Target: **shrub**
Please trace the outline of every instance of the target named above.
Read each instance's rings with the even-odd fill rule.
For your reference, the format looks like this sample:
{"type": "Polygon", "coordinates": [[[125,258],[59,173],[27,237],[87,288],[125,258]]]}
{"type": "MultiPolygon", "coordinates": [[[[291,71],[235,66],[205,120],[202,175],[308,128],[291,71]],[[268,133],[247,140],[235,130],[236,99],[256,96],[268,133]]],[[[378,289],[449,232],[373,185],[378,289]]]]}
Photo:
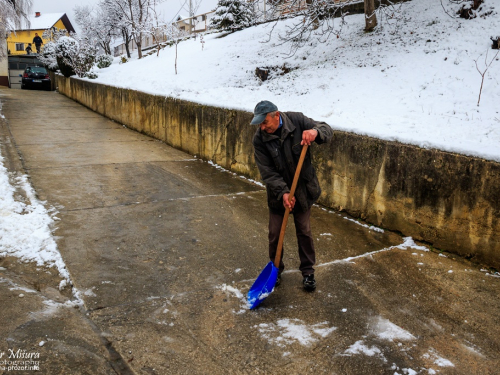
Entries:
{"type": "Polygon", "coordinates": [[[100,70],[101,69],[108,67],[112,64],[113,60],[113,56],[105,54],[103,55],[101,55],[97,56],[96,61],[97,66],[100,70]]]}
{"type": "Polygon", "coordinates": [[[85,77],[87,72],[93,67],[96,58],[97,48],[86,39],[77,40],[71,37],[60,37],[56,44],[55,51],[59,68],[62,74],[66,77],[76,74],[80,77],[85,77]]]}
{"type": "Polygon", "coordinates": [[[85,75],[86,77],[90,79],[94,79],[98,78],[98,75],[93,71],[89,71],[91,72],[87,72],[85,75]]]}
{"type": "Polygon", "coordinates": [[[75,71],[73,67],[73,58],[77,55],[78,51],[78,42],[73,38],[65,36],[60,38],[56,43],[55,48],[55,53],[59,69],[65,77],[69,77],[75,75],[75,71]]]}
{"type": "Polygon", "coordinates": [[[48,70],[54,72],[58,69],[58,65],[55,51],[56,43],[51,41],[45,44],[44,45],[40,55],[38,57],[41,62],[46,66],[48,70]]]}

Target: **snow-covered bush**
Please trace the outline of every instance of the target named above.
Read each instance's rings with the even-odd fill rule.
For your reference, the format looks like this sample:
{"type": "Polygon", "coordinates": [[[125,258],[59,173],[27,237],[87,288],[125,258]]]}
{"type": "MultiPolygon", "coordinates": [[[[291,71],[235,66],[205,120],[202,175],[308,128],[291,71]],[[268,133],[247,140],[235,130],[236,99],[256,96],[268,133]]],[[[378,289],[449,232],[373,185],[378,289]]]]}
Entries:
{"type": "Polygon", "coordinates": [[[123,55],[121,56],[120,57],[120,62],[118,63],[122,64],[127,63],[129,60],[130,59],[123,55]]]}
{"type": "Polygon", "coordinates": [[[56,43],[55,48],[55,53],[59,69],[65,77],[69,77],[75,74],[73,66],[73,58],[77,55],[78,51],[78,42],[73,38],[66,36],[60,38],[56,43]]]}
{"type": "Polygon", "coordinates": [[[234,30],[246,27],[252,24],[253,20],[251,7],[244,1],[238,0],[219,0],[217,6],[214,17],[211,20],[210,27],[220,30],[234,30]]]}
{"type": "Polygon", "coordinates": [[[58,65],[56,55],[56,43],[52,41],[49,42],[45,44],[44,45],[40,55],[39,53],[38,59],[46,66],[48,70],[55,72],[58,68],[58,65]]]}
{"type": "Polygon", "coordinates": [[[98,77],[97,73],[93,71],[90,71],[86,73],[85,76],[86,77],[90,79],[94,79],[98,78],[98,77]]]}
{"type": "Polygon", "coordinates": [[[86,39],[79,40],[79,49],[77,55],[73,58],[73,62],[72,66],[76,74],[80,77],[85,77],[90,70],[91,70],[95,63],[96,58],[98,49],[95,45],[91,43],[86,39]]]}
{"type": "Polygon", "coordinates": [[[96,60],[96,64],[99,69],[102,69],[111,66],[111,65],[113,61],[113,56],[106,54],[101,55],[97,56],[96,60]]]}
{"type": "Polygon", "coordinates": [[[95,62],[97,52],[97,48],[86,39],[82,39],[78,40],[72,37],[60,37],[56,44],[55,52],[59,68],[62,74],[66,77],[76,74],[80,77],[85,77],[93,66],[95,62]]]}

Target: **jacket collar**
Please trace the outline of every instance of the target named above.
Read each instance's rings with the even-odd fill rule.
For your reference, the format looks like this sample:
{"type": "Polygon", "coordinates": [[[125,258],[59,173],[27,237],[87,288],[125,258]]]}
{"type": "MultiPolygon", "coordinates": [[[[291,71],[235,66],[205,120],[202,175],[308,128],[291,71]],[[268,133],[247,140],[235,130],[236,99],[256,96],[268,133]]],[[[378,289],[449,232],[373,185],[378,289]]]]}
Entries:
{"type": "MultiPolygon", "coordinates": [[[[279,112],[280,117],[281,115],[282,123],[282,128],[281,139],[283,140],[291,133],[295,130],[295,126],[287,116],[284,112],[279,112]]],[[[274,140],[279,138],[275,135],[264,132],[259,128],[260,135],[263,142],[268,142],[274,140]]]]}

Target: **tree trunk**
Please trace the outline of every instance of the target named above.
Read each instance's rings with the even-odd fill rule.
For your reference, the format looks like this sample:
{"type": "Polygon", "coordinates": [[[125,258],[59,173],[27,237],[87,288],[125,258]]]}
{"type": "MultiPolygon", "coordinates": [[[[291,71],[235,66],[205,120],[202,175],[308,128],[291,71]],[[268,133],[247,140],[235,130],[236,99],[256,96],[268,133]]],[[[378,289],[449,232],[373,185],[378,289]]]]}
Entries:
{"type": "Polygon", "coordinates": [[[138,50],[138,58],[141,59],[142,57],[142,33],[139,33],[139,35],[137,39],[136,38],[136,43],[138,50]]]}
{"type": "MultiPolygon", "coordinates": [[[[319,28],[319,20],[317,15],[315,13],[315,17],[312,21],[314,31],[315,30],[319,28]]],[[[306,0],[306,4],[310,6],[313,2],[313,0],[306,0]]]]}
{"type": "Polygon", "coordinates": [[[377,18],[375,12],[375,1],[373,0],[364,0],[365,20],[365,31],[369,32],[373,30],[377,25],[377,18]]]}
{"type": "Polygon", "coordinates": [[[131,56],[129,45],[129,42],[131,41],[127,41],[125,45],[126,49],[127,58],[130,58],[131,56]]]}
{"type": "Polygon", "coordinates": [[[122,31],[123,41],[124,41],[126,50],[127,58],[129,58],[131,57],[129,45],[130,41],[130,38],[125,29],[120,30],[122,31]]]}

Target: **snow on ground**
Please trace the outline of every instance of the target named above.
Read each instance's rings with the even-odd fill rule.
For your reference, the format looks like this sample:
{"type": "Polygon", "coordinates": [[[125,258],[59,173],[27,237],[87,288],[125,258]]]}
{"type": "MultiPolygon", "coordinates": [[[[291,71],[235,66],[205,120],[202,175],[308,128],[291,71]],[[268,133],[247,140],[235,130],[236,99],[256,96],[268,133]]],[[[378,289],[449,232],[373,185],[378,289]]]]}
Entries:
{"type": "MultiPolygon", "coordinates": [[[[486,73],[480,106],[477,106],[481,77],[476,69],[475,60],[479,62],[479,68],[484,71],[486,51],[490,62],[496,51],[491,50],[490,37],[495,35],[500,18],[500,9],[493,9],[493,13],[470,20],[450,17],[443,9],[442,2],[451,13],[452,3],[432,0],[421,0],[402,3],[400,17],[391,23],[383,22],[375,33],[363,33],[364,15],[349,15],[340,36],[321,44],[315,39],[288,58],[289,45],[281,45],[278,36],[294,19],[276,25],[269,43],[265,43],[274,23],[255,26],[221,38],[216,34],[206,35],[204,51],[198,39],[181,42],[178,47],[178,75],[174,71],[175,48],[168,48],[141,60],[135,58],[124,64],[115,63],[109,68],[99,70],[98,82],[216,106],[252,111],[256,103],[263,99],[271,100],[282,110],[300,111],[317,120],[324,120],[334,128],[430,148],[436,148],[500,161],[500,83],[500,54],[486,73]],[[282,66],[283,64],[296,69],[285,75],[273,77],[262,83],[253,75],[256,67],[282,66]]],[[[499,3],[492,0],[485,0],[483,16],[499,3]]]]}
{"type": "Polygon", "coordinates": [[[18,176],[14,180],[17,189],[22,190],[29,200],[29,204],[15,199],[15,187],[10,184],[8,171],[4,166],[4,159],[0,152],[0,256],[14,256],[25,262],[33,261],[40,266],[44,265],[57,268],[62,278],[59,288],[63,289],[70,281],[70,277],[63,260],[58,250],[50,229],[53,224],[53,219],[42,202],[38,201],[26,175],[18,176]]]}
{"type": "Polygon", "coordinates": [[[375,346],[370,347],[365,344],[364,344],[363,340],[358,340],[347,349],[344,351],[344,355],[357,354],[363,354],[369,356],[373,356],[375,355],[383,357],[383,355],[380,349],[375,346]]]}
{"type": "Polygon", "coordinates": [[[430,348],[428,352],[423,355],[423,358],[432,360],[434,364],[435,364],[440,367],[454,367],[454,364],[450,361],[442,357],[437,353],[435,349],[431,348],[430,348]]]}
{"type": "Polygon", "coordinates": [[[385,319],[379,316],[379,317],[374,318],[371,324],[372,328],[372,333],[379,338],[383,340],[392,341],[398,340],[400,341],[415,340],[416,338],[414,335],[391,322],[387,319],[385,319]]]}
{"type": "Polygon", "coordinates": [[[233,311],[237,314],[241,314],[248,310],[250,308],[250,304],[247,300],[246,296],[238,289],[234,287],[230,286],[226,284],[222,284],[216,288],[219,289],[225,292],[229,295],[233,295],[238,299],[241,301],[240,308],[239,312],[233,311]]]}
{"type": "Polygon", "coordinates": [[[327,322],[323,322],[311,325],[307,325],[301,319],[280,319],[275,323],[262,323],[255,326],[262,335],[265,338],[271,343],[275,344],[281,347],[292,344],[296,342],[304,346],[308,346],[322,338],[326,337],[338,328],[334,327],[330,327],[327,322]]]}

